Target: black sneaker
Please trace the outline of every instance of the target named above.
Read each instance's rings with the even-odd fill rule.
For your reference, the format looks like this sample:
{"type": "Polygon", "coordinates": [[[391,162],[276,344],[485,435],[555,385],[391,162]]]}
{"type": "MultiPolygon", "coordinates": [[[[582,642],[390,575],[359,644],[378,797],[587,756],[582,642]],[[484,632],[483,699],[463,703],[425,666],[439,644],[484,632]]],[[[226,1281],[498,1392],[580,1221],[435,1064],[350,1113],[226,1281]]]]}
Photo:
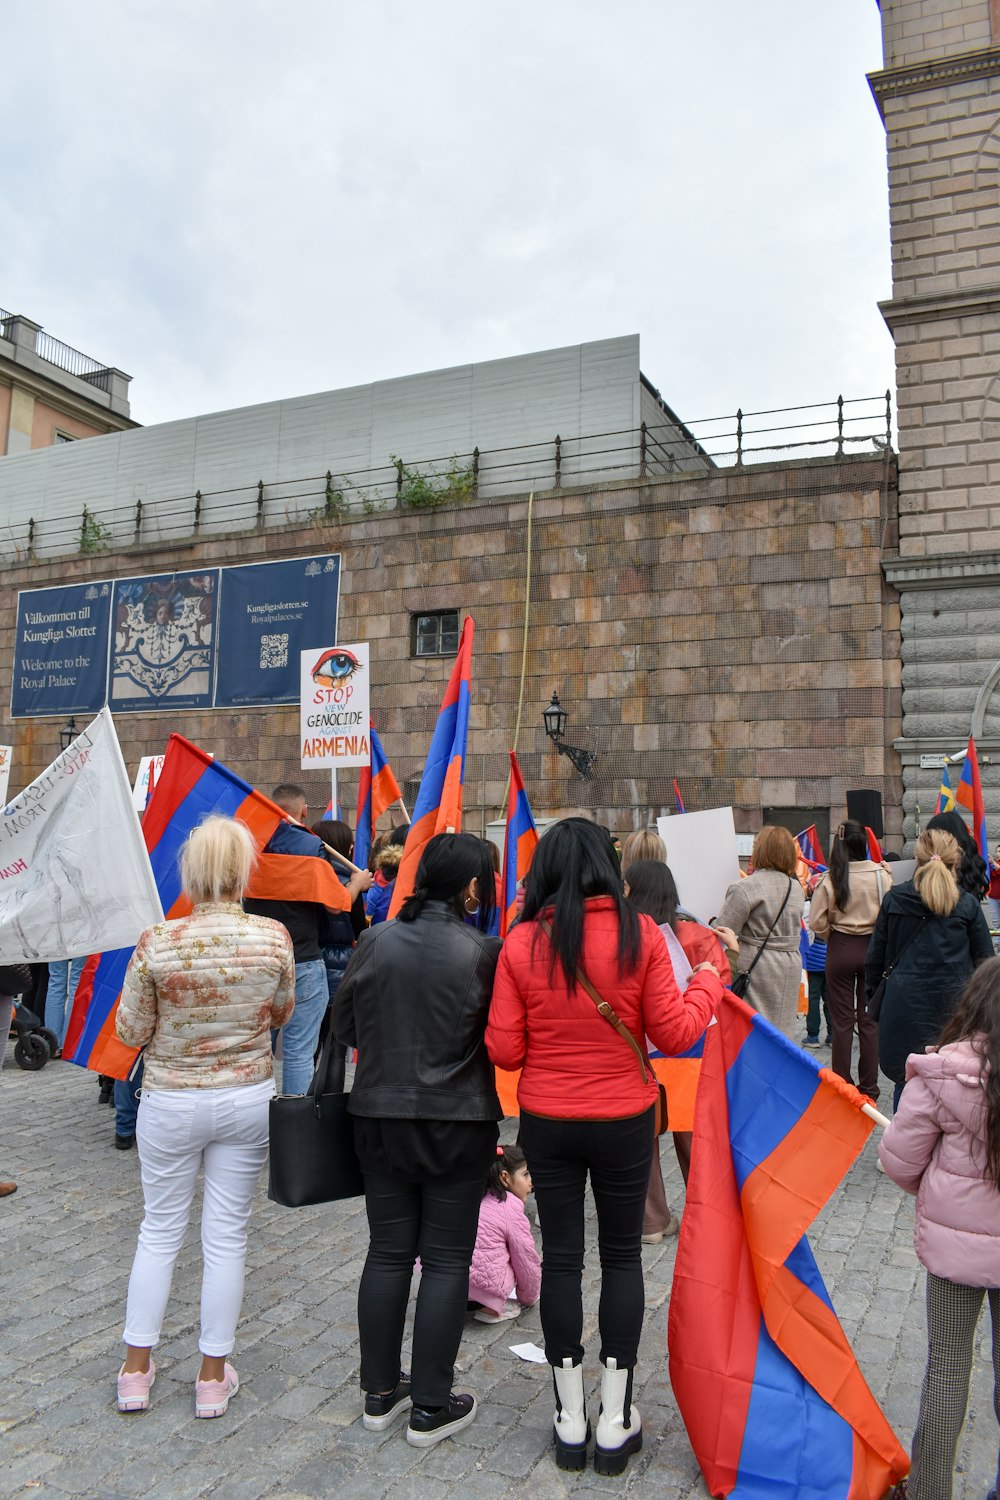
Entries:
{"type": "Polygon", "coordinates": [[[363,1418],[363,1425],[368,1431],[381,1432],[387,1430],[402,1414],[412,1407],[410,1378],[401,1372],[398,1384],[394,1390],[386,1394],[366,1393],[363,1418]]]}
{"type": "Polygon", "coordinates": [[[133,1148],[135,1144],[135,1135],[131,1134],[123,1136],[115,1134],[115,1148],[119,1150],[129,1150],[133,1148]]]}
{"type": "Polygon", "coordinates": [[[432,1411],[413,1405],[406,1436],[410,1445],[423,1448],[433,1446],[444,1438],[453,1435],[469,1426],[476,1417],[477,1404],[474,1396],[466,1393],[458,1394],[452,1393],[446,1406],[432,1411]]]}

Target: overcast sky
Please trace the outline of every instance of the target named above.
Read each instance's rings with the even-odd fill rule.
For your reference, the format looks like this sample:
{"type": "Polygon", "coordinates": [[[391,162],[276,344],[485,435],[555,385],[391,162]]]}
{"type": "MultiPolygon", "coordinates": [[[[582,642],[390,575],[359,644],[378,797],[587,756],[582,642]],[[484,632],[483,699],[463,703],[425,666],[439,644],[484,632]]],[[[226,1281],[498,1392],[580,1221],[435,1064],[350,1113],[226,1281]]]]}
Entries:
{"type": "Polygon", "coordinates": [[[455,0],[100,0],[35,0],[4,6],[3,45],[0,307],[32,317],[54,336],[132,375],[132,415],[144,423],[638,331],[644,371],[684,419],[876,393],[893,384],[892,343],[875,304],[890,291],[884,131],[864,75],[881,64],[877,0],[710,0],[513,0],[490,6],[455,0]]]}

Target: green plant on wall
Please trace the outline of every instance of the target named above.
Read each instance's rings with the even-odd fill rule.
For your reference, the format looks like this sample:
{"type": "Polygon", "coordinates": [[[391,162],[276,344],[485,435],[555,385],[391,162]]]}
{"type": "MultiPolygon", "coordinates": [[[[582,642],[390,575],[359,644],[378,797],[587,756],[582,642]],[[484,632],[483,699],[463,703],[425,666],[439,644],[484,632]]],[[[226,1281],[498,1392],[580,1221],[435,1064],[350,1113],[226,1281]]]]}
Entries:
{"type": "Polygon", "coordinates": [[[451,502],[461,502],[471,497],[475,487],[475,476],[472,468],[462,466],[455,455],[445,469],[420,472],[409,468],[395,455],[391,455],[391,461],[397,470],[399,501],[401,505],[413,508],[432,508],[451,502]]]}
{"type": "Polygon", "coordinates": [[[80,552],[91,555],[104,552],[110,548],[113,539],[111,530],[89,511],[85,505],[83,512],[80,537],[80,552]]]}

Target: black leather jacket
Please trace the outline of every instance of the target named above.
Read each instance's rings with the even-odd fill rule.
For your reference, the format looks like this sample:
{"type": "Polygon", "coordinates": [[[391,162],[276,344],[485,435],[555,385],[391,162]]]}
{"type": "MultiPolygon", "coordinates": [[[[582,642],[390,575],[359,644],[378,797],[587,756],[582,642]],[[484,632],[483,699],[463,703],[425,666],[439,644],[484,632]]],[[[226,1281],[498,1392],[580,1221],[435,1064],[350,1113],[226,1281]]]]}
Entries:
{"type": "Polygon", "coordinates": [[[415,921],[382,923],[362,935],[337,993],[334,1023],[337,1042],[358,1048],[358,1064],[350,1100],[351,1113],[377,1118],[499,1121],[502,1115],[484,1039],[500,943],[464,923],[446,902],[429,901],[415,921]]]}

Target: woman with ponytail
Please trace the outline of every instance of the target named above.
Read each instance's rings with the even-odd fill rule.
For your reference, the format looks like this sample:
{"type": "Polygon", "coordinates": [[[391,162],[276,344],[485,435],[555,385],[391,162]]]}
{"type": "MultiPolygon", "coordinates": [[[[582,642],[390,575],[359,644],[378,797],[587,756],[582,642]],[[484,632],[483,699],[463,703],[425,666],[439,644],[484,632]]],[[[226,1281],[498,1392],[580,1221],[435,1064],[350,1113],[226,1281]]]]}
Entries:
{"type": "Polygon", "coordinates": [[[409,1410],[408,1443],[425,1448],[468,1426],[477,1414],[475,1397],[451,1391],[455,1363],[464,1322],[483,1184],[495,1156],[501,1110],[484,1038],[500,943],[487,935],[496,901],[492,862],[484,842],[470,834],[442,834],[428,841],[418,866],[415,889],[394,920],[371,928],[361,937],[338,990],[334,1024],[336,1041],[359,1050],[350,1106],[364,1183],[371,1242],[359,1290],[358,1310],[365,1428],[382,1432],[409,1410]],[[423,1263],[413,1328],[412,1376],[400,1371],[400,1354],[414,1261],[423,1263]]]}
{"type": "Polygon", "coordinates": [[[988,927],[978,901],[969,891],[960,891],[956,876],[962,854],[956,839],[939,830],[925,830],[915,845],[916,869],[913,879],[894,887],[883,902],[868,950],[865,969],[867,994],[871,997],[885,977],[886,982],[878,1018],[880,1068],[896,1085],[893,1103],[898,1104],[906,1076],[906,1059],[912,1054],[920,1054],[934,1042],[954,1009],[957,997],[979,963],[993,955],[988,927]]]}
{"type": "Polygon", "coordinates": [[[832,1048],[831,1065],[833,1071],[850,1083],[853,1041],[856,1030],[859,1039],[858,1088],[874,1100],[878,1098],[878,1026],[868,1013],[865,986],[865,964],[869,943],[883,899],[893,883],[889,867],[869,860],[866,828],[850,819],[841,824],[833,841],[829,869],[818,884],[810,904],[809,927],[816,937],[827,943],[825,971],[832,1048]]]}
{"type": "MultiPolygon", "coordinates": [[[[927,1055],[911,1055],[906,1066],[907,1090],[878,1150],[885,1173],[902,1189],[916,1195],[915,1249],[927,1272],[928,1359],[914,1439],[910,1478],[895,1491],[911,1500],[951,1500],[957,1443],[966,1413],[977,1326],[984,1299],[989,1298],[996,1410],[1000,1417],[1000,1223],[1000,958],[981,964],[961,995],[955,1013],[927,1055]]],[[[1000,1494],[1000,1464],[989,1499],[1000,1494]]]]}
{"type": "Polygon", "coordinates": [[[554,1371],[555,1411],[553,1430],[557,1465],[571,1471],[586,1467],[589,1430],[585,1400],[582,1287],[586,1186],[589,1173],[597,1215],[601,1281],[599,1316],[602,1374],[594,1463],[598,1474],[619,1475],[642,1445],[641,1417],[631,1398],[644,1310],[641,1235],[654,1144],[657,1084],[642,1058],[647,1038],[666,1053],[683,1052],[701,1036],[723,993],[717,965],[708,960],[697,963],[683,995],[676,981],[667,946],[652,917],[640,914],[626,901],[618,861],[609,833],[583,818],[569,818],[555,823],[540,839],[528,877],[522,918],[507,936],[500,960],[486,1038],[490,1056],[499,1067],[522,1070],[517,1090],[521,1116],[520,1140],[532,1178],[543,1242],[540,1312],[547,1359],[554,1371]],[[623,1029],[619,1030],[600,1005],[610,1007],[623,1029]]]}

